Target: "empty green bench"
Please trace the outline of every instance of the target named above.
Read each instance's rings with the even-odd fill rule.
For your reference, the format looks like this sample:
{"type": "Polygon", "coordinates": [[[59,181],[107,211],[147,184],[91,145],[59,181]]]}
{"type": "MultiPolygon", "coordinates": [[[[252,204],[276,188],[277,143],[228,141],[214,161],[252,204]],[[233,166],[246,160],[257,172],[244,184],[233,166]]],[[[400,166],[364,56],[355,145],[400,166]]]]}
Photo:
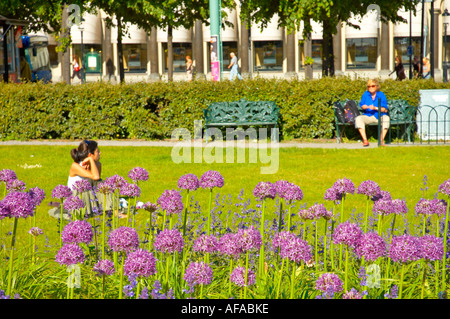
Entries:
{"type": "MultiPolygon", "coordinates": [[[[390,118],[390,127],[387,135],[389,144],[392,140],[392,128],[398,128],[402,127],[404,130],[401,136],[405,140],[405,134],[409,143],[414,137],[414,131],[416,123],[415,116],[417,108],[413,106],[409,105],[407,101],[400,99],[388,99],[388,114],[390,118]]],[[[336,133],[337,143],[342,142],[342,136],[344,132],[345,128],[350,126],[355,127],[353,123],[344,123],[339,120],[336,114],[336,107],[333,105],[336,128],[336,133]]],[[[335,103],[339,103],[343,108],[347,100],[342,101],[338,101],[335,103]]],[[[363,110],[359,107],[359,101],[355,101],[361,114],[363,114],[363,110]]],[[[373,123],[368,126],[377,126],[379,123],[373,123]]]]}
{"type": "Polygon", "coordinates": [[[230,127],[253,126],[267,126],[271,128],[271,141],[275,141],[278,142],[278,123],[280,111],[275,102],[271,101],[249,101],[242,99],[238,101],[226,102],[215,102],[211,104],[205,109],[203,110],[205,121],[205,133],[204,137],[206,141],[208,141],[209,133],[208,128],[217,127],[230,127]]]}

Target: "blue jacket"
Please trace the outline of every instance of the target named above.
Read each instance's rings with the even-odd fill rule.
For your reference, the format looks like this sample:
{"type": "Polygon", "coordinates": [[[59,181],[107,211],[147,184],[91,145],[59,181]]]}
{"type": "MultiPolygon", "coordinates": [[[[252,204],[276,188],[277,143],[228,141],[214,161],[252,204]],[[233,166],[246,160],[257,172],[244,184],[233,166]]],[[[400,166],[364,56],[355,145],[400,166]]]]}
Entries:
{"type": "MultiPolygon", "coordinates": [[[[360,102],[360,106],[365,105],[369,106],[370,105],[374,105],[372,106],[378,107],[378,100],[380,97],[381,101],[381,107],[388,109],[387,103],[387,99],[384,93],[380,91],[376,92],[375,100],[373,100],[371,95],[369,91],[365,91],[362,96],[360,102]]],[[[364,115],[371,116],[375,116],[376,119],[378,119],[378,111],[369,109],[364,110],[363,116],[364,115]]],[[[387,113],[381,112],[381,116],[386,115],[387,115],[387,113]]]]}

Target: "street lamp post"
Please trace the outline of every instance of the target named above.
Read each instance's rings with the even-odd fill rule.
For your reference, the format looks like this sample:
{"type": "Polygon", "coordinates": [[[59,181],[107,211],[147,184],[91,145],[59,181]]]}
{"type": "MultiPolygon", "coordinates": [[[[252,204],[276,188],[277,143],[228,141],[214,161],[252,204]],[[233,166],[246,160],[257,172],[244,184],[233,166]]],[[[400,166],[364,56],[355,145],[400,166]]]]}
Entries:
{"type": "Polygon", "coordinates": [[[444,82],[448,82],[447,65],[447,27],[449,24],[450,16],[450,12],[449,14],[448,9],[445,9],[442,15],[443,17],[444,23],[444,50],[443,69],[443,80],[444,82]]]}
{"type": "Polygon", "coordinates": [[[81,33],[81,69],[81,82],[82,84],[85,83],[85,72],[84,59],[83,54],[84,56],[84,50],[83,35],[84,27],[82,23],[80,23],[78,27],[78,28],[81,33]]]}

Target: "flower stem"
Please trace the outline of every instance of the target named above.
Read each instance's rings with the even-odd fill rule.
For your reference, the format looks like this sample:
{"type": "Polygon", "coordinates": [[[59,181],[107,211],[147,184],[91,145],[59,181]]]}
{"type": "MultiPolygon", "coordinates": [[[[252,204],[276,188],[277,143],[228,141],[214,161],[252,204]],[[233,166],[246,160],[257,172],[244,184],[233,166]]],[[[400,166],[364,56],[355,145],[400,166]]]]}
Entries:
{"type": "Polygon", "coordinates": [[[318,270],[318,264],[319,260],[318,253],[318,220],[315,220],[315,267],[317,272],[318,270]]]}
{"type": "Polygon", "coordinates": [[[423,271],[422,282],[421,295],[421,299],[424,299],[425,281],[426,277],[427,266],[425,261],[423,259],[422,262],[423,271]]]}
{"type": "Polygon", "coordinates": [[[59,240],[60,238],[59,244],[60,242],[60,247],[62,247],[62,236],[63,220],[63,201],[61,198],[60,213],[60,219],[59,232],[60,236],[59,240]]]}
{"type": "Polygon", "coordinates": [[[324,236],[324,271],[327,272],[327,225],[328,221],[329,220],[325,219],[324,236]]]}
{"type": "Polygon", "coordinates": [[[292,269],[291,276],[290,299],[294,299],[294,287],[295,279],[296,269],[296,265],[295,261],[292,261],[292,269]]]}
{"type": "Polygon", "coordinates": [[[401,272],[400,285],[399,290],[399,294],[398,298],[401,299],[402,299],[403,286],[404,270],[404,265],[402,262],[401,272]]]}
{"type": "Polygon", "coordinates": [[[441,290],[444,291],[446,290],[446,264],[447,242],[448,230],[448,226],[449,220],[448,222],[449,215],[450,201],[450,197],[449,195],[449,199],[447,202],[447,208],[445,220],[445,228],[443,237],[444,243],[444,252],[442,262],[442,286],[441,290]]]}
{"type": "Polygon", "coordinates": [[[277,288],[276,299],[278,299],[279,295],[279,294],[281,283],[283,273],[283,269],[285,260],[285,258],[283,258],[282,261],[281,267],[279,275],[278,285],[277,288]]]}
{"type": "Polygon", "coordinates": [[[229,296],[231,299],[231,278],[233,263],[233,258],[231,258],[230,263],[230,273],[229,288],[229,296]]]}
{"type": "Polygon", "coordinates": [[[261,221],[260,230],[262,242],[260,250],[259,261],[259,271],[261,278],[264,274],[264,257],[265,259],[264,252],[264,235],[265,215],[265,200],[264,198],[262,205],[261,221]]]}
{"type": "Polygon", "coordinates": [[[186,225],[188,209],[189,197],[189,190],[187,190],[185,205],[184,215],[183,228],[183,237],[186,241],[185,237],[186,235],[186,225]]]}
{"type": "Polygon", "coordinates": [[[106,194],[103,194],[103,209],[102,232],[102,259],[105,259],[105,245],[106,247],[105,240],[106,236],[105,233],[106,215],[106,194]]]}
{"type": "Polygon", "coordinates": [[[14,220],[12,237],[11,242],[11,250],[9,258],[9,267],[8,278],[7,295],[11,296],[12,286],[12,281],[13,265],[14,253],[16,237],[17,226],[18,222],[18,218],[16,217],[15,216],[14,220]]]}
{"type": "Polygon", "coordinates": [[[247,249],[246,256],[245,273],[245,278],[244,295],[244,299],[248,298],[247,297],[247,289],[248,277],[247,279],[248,275],[248,264],[249,256],[249,252],[247,249]]]}
{"type": "Polygon", "coordinates": [[[368,217],[369,211],[369,204],[370,198],[371,197],[367,196],[366,205],[366,210],[364,226],[364,232],[367,232],[368,217]]]}
{"type": "Polygon", "coordinates": [[[346,253],[345,270],[345,276],[344,287],[344,291],[346,292],[348,291],[347,286],[348,288],[348,266],[349,252],[349,248],[347,245],[346,249],[346,253]]]}
{"type": "Polygon", "coordinates": [[[207,219],[207,233],[208,237],[210,235],[211,227],[211,213],[212,197],[212,188],[210,189],[209,200],[209,207],[207,219]]]}
{"type": "Polygon", "coordinates": [[[123,286],[124,268],[124,255],[122,252],[122,259],[120,271],[120,278],[119,295],[119,299],[122,299],[123,293],[123,286]]]}

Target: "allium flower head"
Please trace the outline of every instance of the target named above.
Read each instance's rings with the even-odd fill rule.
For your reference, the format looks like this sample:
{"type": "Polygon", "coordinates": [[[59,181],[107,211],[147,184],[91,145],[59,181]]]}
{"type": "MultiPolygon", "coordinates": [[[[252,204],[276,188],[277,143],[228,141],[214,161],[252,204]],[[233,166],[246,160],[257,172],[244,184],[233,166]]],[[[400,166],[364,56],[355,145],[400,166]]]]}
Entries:
{"type": "Polygon", "coordinates": [[[371,197],[371,200],[375,202],[379,200],[392,200],[391,194],[387,191],[383,191],[383,189],[379,194],[371,197]]]}
{"type": "Polygon", "coordinates": [[[190,191],[194,191],[199,188],[200,184],[200,182],[197,176],[189,173],[190,174],[186,174],[180,177],[177,184],[179,189],[185,189],[190,191]]]}
{"type": "Polygon", "coordinates": [[[342,200],[343,195],[339,193],[337,189],[334,186],[328,189],[327,189],[325,194],[324,197],[325,200],[334,201],[338,201],[342,200]]]}
{"type": "Polygon", "coordinates": [[[433,215],[435,214],[441,216],[445,214],[446,210],[446,206],[445,201],[438,199],[433,199],[429,200],[425,199],[420,199],[418,203],[416,204],[415,208],[415,212],[420,215],[433,215]]]}
{"type": "Polygon", "coordinates": [[[29,191],[29,193],[33,200],[36,207],[40,205],[41,203],[45,198],[45,192],[44,190],[39,188],[40,187],[34,187],[36,188],[31,188],[29,191]]]}
{"type": "Polygon", "coordinates": [[[57,185],[52,191],[52,198],[59,199],[63,199],[72,196],[72,192],[70,188],[68,186],[64,185],[57,185]]]}
{"type": "Polygon", "coordinates": [[[114,192],[114,186],[109,182],[105,180],[97,184],[96,188],[95,186],[95,190],[97,193],[104,194],[109,194],[114,192]]]}
{"type": "Polygon", "coordinates": [[[299,261],[309,262],[312,258],[310,245],[304,240],[297,237],[295,237],[283,242],[285,245],[281,246],[280,255],[282,258],[286,258],[297,263],[301,262],[299,261]]]}
{"type": "Polygon", "coordinates": [[[70,243],[75,244],[83,243],[87,244],[91,242],[93,238],[93,231],[92,227],[90,223],[84,220],[75,220],[66,225],[63,230],[61,234],[61,238],[63,243],[68,244],[70,243]]]}
{"type": "Polygon", "coordinates": [[[363,181],[358,187],[357,190],[357,194],[361,194],[365,195],[369,197],[375,196],[379,196],[381,192],[381,190],[379,186],[376,182],[369,180],[365,180],[367,181],[363,181]]]}
{"type": "Polygon", "coordinates": [[[394,210],[394,206],[391,199],[387,200],[381,199],[376,201],[375,201],[373,205],[372,211],[377,214],[385,216],[390,215],[394,210]]]}
{"type": "Polygon", "coordinates": [[[417,260],[421,258],[421,245],[420,240],[416,237],[409,235],[404,235],[400,236],[394,236],[392,239],[389,250],[389,256],[393,262],[406,262],[413,261],[417,260]]]}
{"type": "Polygon", "coordinates": [[[407,206],[405,201],[400,199],[395,199],[393,200],[392,201],[392,213],[397,214],[406,214],[408,210],[407,206]]]}
{"type": "Polygon", "coordinates": [[[339,276],[333,273],[325,273],[321,275],[320,276],[316,282],[316,287],[315,285],[316,290],[321,290],[319,291],[330,293],[328,292],[333,292],[333,293],[342,291],[343,289],[343,283],[339,276]]]}
{"type": "Polygon", "coordinates": [[[213,276],[213,272],[209,265],[203,262],[192,262],[187,268],[185,272],[184,279],[187,282],[188,286],[192,287],[196,285],[209,285],[212,281],[213,276]]]}
{"type": "Polygon", "coordinates": [[[1,202],[2,204],[2,214],[1,212],[2,217],[17,218],[26,218],[30,216],[33,216],[35,208],[35,203],[33,199],[29,193],[14,191],[7,194],[1,202]]]}
{"type": "Polygon", "coordinates": [[[172,214],[176,214],[181,213],[184,207],[181,194],[176,190],[165,190],[163,194],[158,198],[157,203],[160,205],[161,209],[165,210],[167,214],[171,215],[172,214]]]}
{"type": "Polygon", "coordinates": [[[384,239],[375,232],[369,232],[362,235],[356,247],[355,251],[358,257],[360,258],[364,257],[366,261],[367,260],[374,261],[381,257],[385,256],[387,252],[387,245],[384,239]]]}
{"type": "Polygon", "coordinates": [[[275,182],[275,187],[277,192],[279,196],[280,197],[284,199],[289,203],[294,201],[298,201],[303,199],[303,193],[299,186],[284,180],[280,180],[280,181],[275,182]]]}
{"type": "Polygon", "coordinates": [[[111,249],[115,252],[121,252],[128,253],[135,250],[139,247],[139,240],[138,235],[135,229],[128,227],[122,226],[111,232],[109,238],[108,243],[111,249]]]}
{"type": "Polygon", "coordinates": [[[353,248],[356,247],[363,233],[359,226],[355,223],[352,223],[348,221],[338,225],[335,229],[333,235],[333,241],[337,244],[343,244],[353,248]]]}
{"type": "Polygon", "coordinates": [[[301,209],[300,211],[299,209],[298,215],[301,219],[306,221],[307,220],[314,220],[316,217],[315,213],[309,209],[301,209]]]}
{"type": "Polygon", "coordinates": [[[213,253],[219,250],[218,249],[219,244],[218,240],[215,236],[203,234],[194,241],[193,250],[197,252],[208,253],[213,253]]]}
{"type": "Polygon", "coordinates": [[[63,203],[63,207],[65,210],[72,211],[84,208],[85,206],[83,200],[76,196],[71,196],[66,199],[65,199],[63,203]]]}
{"type": "Polygon", "coordinates": [[[111,275],[115,273],[114,261],[113,263],[112,261],[105,259],[101,260],[100,260],[94,265],[93,270],[94,271],[98,274],[95,275],[99,276],[106,275],[111,275]]]}
{"type": "Polygon", "coordinates": [[[242,252],[243,254],[242,246],[236,233],[228,233],[223,235],[223,236],[219,238],[218,248],[220,253],[227,256],[237,258],[242,252]]]}
{"type": "Polygon", "coordinates": [[[27,232],[31,235],[35,237],[39,236],[39,235],[43,234],[43,230],[38,227],[33,227],[27,232]]]}
{"type": "Polygon", "coordinates": [[[8,169],[4,169],[0,171],[0,182],[4,182],[5,184],[9,181],[17,179],[17,175],[16,175],[15,171],[8,169]]]}
{"type": "Polygon", "coordinates": [[[276,197],[277,192],[274,184],[270,182],[259,182],[256,186],[253,191],[253,195],[257,198],[261,200],[268,198],[272,199],[276,197]]]}
{"type": "Polygon", "coordinates": [[[244,252],[252,250],[259,250],[262,244],[262,238],[260,232],[254,228],[254,226],[249,227],[251,228],[243,229],[239,229],[237,233],[238,240],[240,241],[241,245],[242,248],[244,252]]]}
{"type": "Polygon", "coordinates": [[[124,184],[123,184],[119,191],[119,194],[123,196],[130,197],[139,197],[141,194],[141,190],[139,186],[136,184],[126,183],[124,184]]]}
{"type": "Polygon", "coordinates": [[[247,274],[247,285],[245,285],[245,267],[236,267],[232,272],[230,276],[230,280],[235,284],[240,287],[244,287],[246,286],[248,287],[254,285],[256,282],[256,278],[255,274],[252,270],[248,269],[247,274]]]}
{"type": "Polygon", "coordinates": [[[429,261],[439,260],[443,258],[444,250],[443,240],[442,238],[431,235],[426,235],[424,236],[419,238],[421,249],[420,253],[421,257],[422,258],[429,261]]]}
{"type": "Polygon", "coordinates": [[[174,229],[165,229],[159,233],[155,238],[154,245],[155,249],[160,252],[172,253],[176,251],[181,252],[183,248],[184,244],[182,234],[178,230],[174,229]]]}
{"type": "Polygon", "coordinates": [[[342,178],[344,179],[338,179],[333,185],[333,186],[338,194],[343,195],[350,193],[350,194],[354,194],[355,190],[355,186],[351,180],[346,178],[342,178]]]}
{"type": "Polygon", "coordinates": [[[275,235],[272,241],[272,249],[275,250],[284,246],[287,241],[289,241],[293,240],[296,236],[292,232],[288,231],[282,231],[280,232],[275,234],[275,235]]]}
{"type": "Polygon", "coordinates": [[[139,167],[134,167],[136,168],[131,169],[128,174],[128,177],[135,182],[142,181],[147,181],[149,177],[149,174],[147,170],[143,168],[139,167]]]}
{"type": "Polygon", "coordinates": [[[450,179],[448,179],[441,184],[438,189],[438,192],[440,192],[445,195],[450,196],[450,179]]]}
{"type": "Polygon", "coordinates": [[[208,170],[210,171],[207,171],[201,176],[200,181],[200,186],[203,188],[209,188],[211,189],[215,187],[221,188],[224,184],[224,180],[222,175],[218,172],[213,170],[208,170]]]}
{"type": "Polygon", "coordinates": [[[143,249],[138,249],[128,254],[124,264],[124,274],[128,276],[133,274],[142,277],[148,277],[154,275],[156,272],[156,259],[152,253],[143,249]]]}
{"type": "Polygon", "coordinates": [[[26,187],[25,181],[24,183],[23,181],[16,179],[12,180],[10,180],[6,182],[6,189],[8,192],[15,191],[25,191],[26,187]]]}
{"type": "Polygon", "coordinates": [[[142,208],[150,213],[151,213],[155,212],[158,208],[157,204],[149,202],[148,202],[144,203],[144,204],[142,208]]]}
{"type": "Polygon", "coordinates": [[[353,288],[349,291],[345,292],[342,298],[345,299],[362,299],[363,297],[363,295],[358,292],[355,288],[353,288]]]}
{"type": "Polygon", "coordinates": [[[106,182],[112,186],[114,190],[119,190],[123,185],[127,183],[127,182],[124,177],[121,176],[116,174],[116,175],[111,176],[106,178],[105,181],[106,182]]]}
{"type": "Polygon", "coordinates": [[[87,192],[92,190],[92,187],[90,183],[87,179],[80,179],[82,180],[78,180],[72,184],[72,190],[77,192],[80,193],[87,192]]]}
{"type": "Polygon", "coordinates": [[[323,204],[315,204],[308,209],[310,211],[311,215],[313,215],[315,219],[318,219],[322,217],[325,219],[329,220],[332,216],[332,212],[327,210],[323,204]]]}
{"type": "Polygon", "coordinates": [[[79,263],[83,263],[85,259],[85,256],[82,249],[76,244],[66,244],[61,247],[61,248],[57,253],[55,260],[60,264],[63,265],[68,266],[79,263]]]}

